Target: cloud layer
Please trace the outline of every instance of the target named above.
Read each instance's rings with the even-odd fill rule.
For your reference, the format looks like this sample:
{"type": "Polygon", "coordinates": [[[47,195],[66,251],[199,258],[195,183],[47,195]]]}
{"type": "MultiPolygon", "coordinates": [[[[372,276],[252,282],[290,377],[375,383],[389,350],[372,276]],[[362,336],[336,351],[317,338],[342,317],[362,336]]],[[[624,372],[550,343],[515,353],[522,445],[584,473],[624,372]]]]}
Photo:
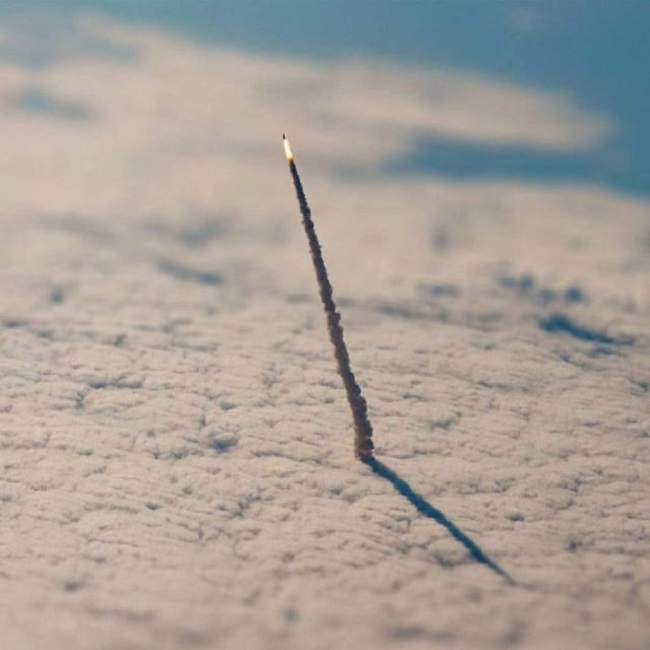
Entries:
{"type": "Polygon", "coordinates": [[[559,98],[448,71],[396,69],[360,61],[317,64],[200,47],[165,34],[94,19],[59,26],[38,57],[34,45],[20,52],[6,28],[0,75],[3,201],[0,213],[0,365],[0,628],[10,648],[307,648],[552,647],[641,649],[648,642],[647,463],[650,310],[647,203],[592,188],[388,178],[374,172],[382,161],[408,150],[414,137],[429,133],[482,142],[518,142],[532,147],[568,150],[598,142],[608,126],[559,98]],[[465,547],[354,458],[349,414],[335,369],[280,141],[282,130],[290,130],[343,320],[354,370],[368,400],[379,457],[515,577],[515,588],[473,560],[465,547]]]}

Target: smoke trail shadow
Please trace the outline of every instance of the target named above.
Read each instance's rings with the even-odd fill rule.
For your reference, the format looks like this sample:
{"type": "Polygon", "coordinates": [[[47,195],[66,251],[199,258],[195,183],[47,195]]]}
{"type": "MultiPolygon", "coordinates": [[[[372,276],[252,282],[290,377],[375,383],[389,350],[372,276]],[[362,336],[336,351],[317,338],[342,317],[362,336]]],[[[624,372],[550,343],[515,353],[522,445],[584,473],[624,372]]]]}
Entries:
{"type": "Polygon", "coordinates": [[[470,537],[461,530],[440,511],[413,490],[409,484],[394,471],[373,457],[361,460],[372,469],[374,473],[390,482],[396,491],[407,499],[421,514],[434,520],[447,529],[450,534],[466,548],[473,560],[486,566],[494,572],[505,579],[508,584],[512,585],[516,584],[513,578],[484,552],[470,537]]]}

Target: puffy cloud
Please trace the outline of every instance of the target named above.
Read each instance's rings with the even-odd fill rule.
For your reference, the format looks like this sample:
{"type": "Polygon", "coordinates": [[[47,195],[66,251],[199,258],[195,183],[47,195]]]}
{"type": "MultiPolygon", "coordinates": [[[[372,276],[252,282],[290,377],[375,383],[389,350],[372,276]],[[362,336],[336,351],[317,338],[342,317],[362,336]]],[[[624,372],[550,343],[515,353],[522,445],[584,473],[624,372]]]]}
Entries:
{"type": "Polygon", "coordinates": [[[558,98],[451,72],[391,68],[363,62],[308,63],[197,46],[166,34],[94,19],[81,23],[71,40],[50,39],[47,55],[30,60],[7,56],[1,64],[2,140],[0,425],[0,627],[12,648],[53,648],[237,646],[266,648],[504,646],[642,647],[647,638],[644,538],[646,408],[648,387],[647,202],[588,188],[390,178],[372,172],[376,163],[407,150],[414,137],[431,132],[484,142],[519,142],[532,147],[570,149],[597,141],[607,127],[558,98]],[[520,586],[510,587],[479,563],[437,522],[420,516],[409,501],[353,458],[350,419],[334,365],[278,136],[291,129],[344,322],[354,368],[369,404],[380,458],[514,577],[520,586]],[[578,329],[604,333],[600,342],[543,326],[550,314],[559,314],[578,329]],[[39,111],[19,101],[26,91],[40,93],[39,111]],[[83,120],[47,107],[85,107],[83,120]],[[341,177],[333,163],[342,159],[359,173],[341,177]]]}

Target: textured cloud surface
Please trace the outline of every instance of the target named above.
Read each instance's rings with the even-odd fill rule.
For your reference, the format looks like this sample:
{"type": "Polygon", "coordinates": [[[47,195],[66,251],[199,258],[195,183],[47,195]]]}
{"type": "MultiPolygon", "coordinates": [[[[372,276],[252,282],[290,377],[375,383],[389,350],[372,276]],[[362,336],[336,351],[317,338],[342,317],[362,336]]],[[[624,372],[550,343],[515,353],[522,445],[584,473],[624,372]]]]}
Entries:
{"type": "Polygon", "coordinates": [[[650,362],[649,203],[591,188],[395,179],[374,172],[382,161],[408,150],[415,136],[431,133],[478,142],[513,142],[555,151],[588,146],[607,134],[608,124],[559,98],[446,71],[393,69],[358,61],[314,64],[197,47],[168,35],[94,20],[61,26],[23,51],[29,35],[7,26],[0,52],[1,205],[0,210],[0,629],[6,647],[17,648],[394,648],[646,648],[649,641],[648,461],[650,362]],[[465,547],[353,456],[351,422],[332,356],[280,141],[283,129],[291,133],[343,320],[354,369],[370,406],[378,457],[514,577],[514,587],[472,558],[465,547]]]}

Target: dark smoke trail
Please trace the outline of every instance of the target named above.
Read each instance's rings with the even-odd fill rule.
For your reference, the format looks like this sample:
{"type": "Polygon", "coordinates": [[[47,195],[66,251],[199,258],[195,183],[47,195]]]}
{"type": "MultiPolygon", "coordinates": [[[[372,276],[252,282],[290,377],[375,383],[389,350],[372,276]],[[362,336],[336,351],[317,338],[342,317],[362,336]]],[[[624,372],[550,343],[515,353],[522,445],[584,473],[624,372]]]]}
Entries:
{"type": "Polygon", "coordinates": [[[319,288],[320,296],[326,313],[329,336],[334,349],[334,353],[352,413],[355,431],[355,454],[360,460],[367,461],[373,459],[372,427],[367,414],[367,405],[351,369],[349,356],[344,339],[340,316],[333,299],[333,293],[312,218],[303,188],[288,141],[283,133],[283,143],[301,212],[303,225],[309,242],[310,250],[319,288]]]}
{"type": "Polygon", "coordinates": [[[459,542],[465,547],[472,559],[486,566],[504,579],[511,585],[516,584],[512,577],[484,552],[475,542],[440,511],[413,490],[409,484],[390,468],[374,458],[373,452],[372,429],[367,413],[367,406],[350,366],[349,356],[344,340],[340,316],[336,310],[332,289],[324,262],[310,211],[289,143],[283,133],[284,148],[295,188],[317,278],[321,299],[326,313],[329,335],[333,346],[339,373],[342,378],[352,413],[355,431],[355,456],[365,463],[379,476],[390,482],[396,491],[404,497],[416,508],[419,513],[434,520],[441,525],[459,542]]]}

